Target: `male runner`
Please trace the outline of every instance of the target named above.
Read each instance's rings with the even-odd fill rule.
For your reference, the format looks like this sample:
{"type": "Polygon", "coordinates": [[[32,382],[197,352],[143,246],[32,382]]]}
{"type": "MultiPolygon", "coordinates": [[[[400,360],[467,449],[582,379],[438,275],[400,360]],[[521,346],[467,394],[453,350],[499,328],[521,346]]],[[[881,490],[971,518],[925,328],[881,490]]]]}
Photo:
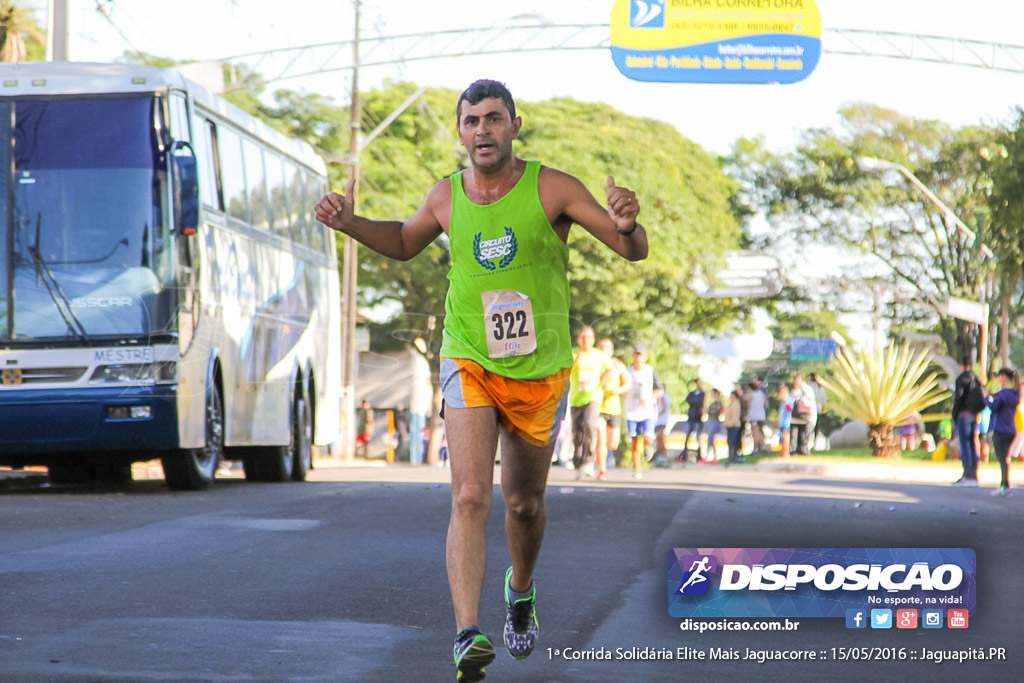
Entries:
{"type": "Polygon", "coordinates": [[[598,469],[597,480],[607,480],[607,459],[610,453],[616,450],[621,438],[622,404],[621,398],[632,386],[625,365],[614,354],[614,345],[611,339],[605,338],[598,341],[598,349],[608,357],[612,367],[602,380],[603,396],[600,411],[600,418],[604,425],[598,432],[596,458],[598,469]]]}
{"type": "Polygon", "coordinates": [[[492,503],[494,454],[500,437],[502,448],[501,486],[506,505],[505,525],[511,562],[505,581],[506,622],[503,640],[513,658],[528,657],[537,639],[533,577],[545,527],[544,493],[554,440],[564,413],[572,355],[568,316],[567,239],[571,225],[576,222],[622,257],[635,262],[648,254],[647,234],[636,220],[640,208],[634,193],[606,178],[607,209],[601,206],[577,177],[515,157],[512,146],[522,124],[509,91],[500,83],[484,80],[473,83],[457,101],[457,132],[470,157],[470,167],[433,185],[420,209],[405,221],[375,221],[353,214],[353,180],[344,194],[330,193],[315,205],[316,219],[384,255],[401,260],[410,260],[443,232],[449,235],[451,258],[442,350],[441,380],[452,473],[452,509],[447,539],[446,562],[458,633],[454,649],[458,681],[482,680],[485,666],[495,658],[493,645],[477,624],[486,565],[485,527],[492,503]]]}
{"type": "MultiPolygon", "coordinates": [[[[584,472],[589,478],[594,476],[594,455],[598,448],[601,425],[602,385],[612,368],[610,357],[594,346],[595,334],[590,326],[581,329],[577,338],[578,350],[574,356],[571,370],[568,402],[572,425],[574,450],[573,461],[577,480],[584,472]]],[[[603,467],[600,460],[598,466],[603,467]]]]}
{"type": "Polygon", "coordinates": [[[664,385],[653,367],[647,363],[648,358],[645,346],[639,345],[634,349],[633,364],[626,369],[631,381],[631,388],[625,398],[623,411],[627,421],[627,432],[629,437],[634,467],[634,478],[638,479],[642,478],[642,464],[646,450],[650,448],[654,440],[657,415],[657,400],[664,390],[664,385]]]}

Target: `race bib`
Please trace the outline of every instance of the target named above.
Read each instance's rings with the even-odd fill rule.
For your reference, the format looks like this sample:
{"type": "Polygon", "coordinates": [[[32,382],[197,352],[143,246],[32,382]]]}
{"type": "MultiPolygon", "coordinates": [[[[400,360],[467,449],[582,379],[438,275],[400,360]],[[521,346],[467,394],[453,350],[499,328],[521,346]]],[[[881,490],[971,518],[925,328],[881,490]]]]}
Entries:
{"type": "Polygon", "coordinates": [[[489,355],[492,359],[528,355],[537,349],[536,335],[531,298],[513,290],[496,290],[482,293],[484,316],[484,323],[487,335],[489,355]]]}

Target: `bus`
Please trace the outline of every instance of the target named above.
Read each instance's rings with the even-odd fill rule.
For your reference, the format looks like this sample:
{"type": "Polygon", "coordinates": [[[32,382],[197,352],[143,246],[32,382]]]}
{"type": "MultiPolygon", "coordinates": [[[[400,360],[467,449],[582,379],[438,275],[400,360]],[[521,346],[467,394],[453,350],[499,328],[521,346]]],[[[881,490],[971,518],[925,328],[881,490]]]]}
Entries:
{"type": "Polygon", "coordinates": [[[0,66],[0,467],[46,466],[53,483],[122,482],[130,480],[132,463],[160,459],[169,489],[198,491],[212,485],[222,461],[241,461],[247,481],[304,480],[318,450],[335,442],[339,431],[341,347],[339,278],[334,240],[311,213],[327,186],[325,163],[310,146],[282,134],[171,69],[129,65],[38,62],[0,66]]]}

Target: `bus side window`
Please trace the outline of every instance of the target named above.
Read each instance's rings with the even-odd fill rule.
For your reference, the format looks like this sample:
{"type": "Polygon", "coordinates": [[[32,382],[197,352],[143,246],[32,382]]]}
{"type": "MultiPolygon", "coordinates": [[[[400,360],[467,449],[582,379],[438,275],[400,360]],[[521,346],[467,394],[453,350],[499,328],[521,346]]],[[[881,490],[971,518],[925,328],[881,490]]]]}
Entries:
{"type": "Polygon", "coordinates": [[[286,179],[283,160],[275,154],[265,150],[264,155],[270,202],[270,212],[273,230],[277,234],[286,239],[290,239],[289,200],[288,202],[286,179]]]}
{"type": "Polygon", "coordinates": [[[200,192],[203,205],[218,211],[223,211],[224,205],[221,190],[221,184],[216,152],[217,146],[216,133],[213,122],[203,119],[200,123],[197,139],[196,151],[198,159],[200,178],[200,192]]]}
{"type": "Polygon", "coordinates": [[[308,193],[311,190],[316,199],[307,202],[306,211],[306,219],[310,237],[310,244],[311,248],[320,253],[325,253],[324,226],[313,218],[312,213],[315,202],[326,193],[320,182],[315,177],[307,177],[305,185],[308,193]]]}
{"type": "Polygon", "coordinates": [[[254,228],[261,229],[270,229],[270,219],[264,163],[262,150],[253,142],[245,137],[242,142],[245,167],[246,186],[248,191],[251,222],[254,228]]]}
{"type": "Polygon", "coordinates": [[[293,164],[285,161],[289,209],[289,223],[293,239],[304,246],[309,247],[309,237],[306,222],[308,209],[303,186],[303,173],[293,164]]]}
{"type": "Polygon", "coordinates": [[[218,146],[224,202],[229,216],[249,223],[249,214],[247,198],[245,190],[245,178],[240,137],[236,132],[225,127],[218,127],[218,146]]]}

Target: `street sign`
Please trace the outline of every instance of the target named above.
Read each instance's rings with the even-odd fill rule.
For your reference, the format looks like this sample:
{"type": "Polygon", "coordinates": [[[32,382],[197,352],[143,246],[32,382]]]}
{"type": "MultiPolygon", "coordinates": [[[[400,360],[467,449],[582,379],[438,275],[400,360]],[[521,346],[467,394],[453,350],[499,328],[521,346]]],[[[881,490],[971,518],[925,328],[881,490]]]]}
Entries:
{"type": "Polygon", "coordinates": [[[804,80],[820,60],[822,27],[820,14],[814,0],[616,0],[611,11],[611,53],[617,68],[629,78],[642,81],[724,83],[790,83],[804,80]]]}
{"type": "Polygon", "coordinates": [[[699,271],[697,275],[691,282],[691,286],[699,297],[706,298],[768,298],[777,295],[783,287],[784,279],[779,262],[775,257],[765,253],[749,251],[732,251],[725,254],[725,266],[712,274],[705,274],[699,271]]]}
{"type": "Polygon", "coordinates": [[[821,362],[827,362],[838,352],[838,345],[834,340],[827,338],[821,338],[793,337],[790,341],[790,361],[798,363],[821,362]]]}
{"type": "Polygon", "coordinates": [[[987,303],[968,300],[955,297],[949,297],[946,309],[947,314],[956,318],[981,325],[987,325],[989,316],[989,306],[987,303]]]}

